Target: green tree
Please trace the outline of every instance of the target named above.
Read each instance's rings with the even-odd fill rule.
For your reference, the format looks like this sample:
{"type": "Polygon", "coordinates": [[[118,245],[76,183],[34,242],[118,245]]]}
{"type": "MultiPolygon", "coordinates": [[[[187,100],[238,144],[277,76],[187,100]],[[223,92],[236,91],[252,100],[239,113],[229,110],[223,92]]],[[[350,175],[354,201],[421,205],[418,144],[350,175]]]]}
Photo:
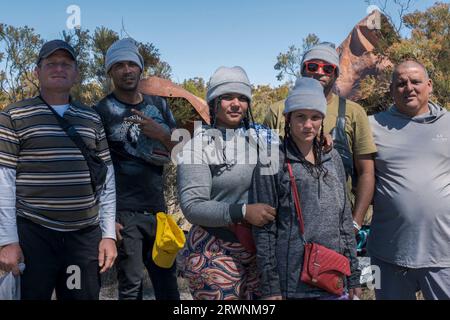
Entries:
{"type": "Polygon", "coordinates": [[[143,58],[144,62],[144,68],[143,75],[144,77],[155,76],[167,79],[170,79],[171,73],[171,68],[169,64],[161,60],[159,50],[151,43],[139,43],[139,51],[143,58]]]}
{"type": "Polygon", "coordinates": [[[277,62],[274,67],[275,70],[280,71],[277,75],[277,80],[281,81],[286,78],[290,79],[299,77],[301,73],[301,63],[304,53],[310,48],[320,42],[320,39],[314,34],[308,34],[308,36],[303,39],[302,47],[300,48],[296,47],[295,45],[291,45],[286,52],[279,53],[277,57],[277,62]]]}
{"type": "Polygon", "coordinates": [[[282,85],[275,88],[273,88],[267,85],[259,85],[253,88],[252,111],[254,118],[255,122],[262,123],[267,113],[269,106],[277,102],[286,98],[288,94],[290,85],[288,82],[282,85]]]}
{"type": "MultiPolygon", "coordinates": [[[[8,100],[7,99],[6,93],[2,90],[0,90],[0,111],[6,105],[8,100]]],[[[0,87],[5,81],[5,76],[4,71],[1,71],[0,74],[0,87]]],[[[0,52],[0,66],[2,62],[4,54],[0,52]]]]}
{"type": "Polygon", "coordinates": [[[119,39],[118,33],[103,26],[96,28],[92,37],[92,51],[93,57],[91,65],[91,69],[93,80],[97,82],[101,87],[104,95],[108,94],[111,90],[112,86],[111,82],[106,73],[105,68],[105,62],[106,54],[108,49],[113,43],[119,39]]]}
{"type": "Polygon", "coordinates": [[[35,33],[34,29],[26,26],[17,28],[6,24],[0,24],[0,52],[3,60],[2,63],[4,67],[0,74],[0,90],[4,99],[9,103],[15,102],[35,95],[38,91],[38,82],[33,73],[39,50],[42,44],[40,36],[35,33]]]}
{"type": "Polygon", "coordinates": [[[189,79],[183,81],[182,85],[186,90],[195,95],[203,99],[206,99],[207,87],[206,83],[204,79],[200,77],[197,77],[189,79]]]}
{"type": "MultiPolygon", "coordinates": [[[[178,126],[184,128],[191,130],[193,125],[193,121],[203,121],[199,115],[192,106],[186,99],[182,98],[168,98],[168,100],[175,118],[176,118],[178,126]]],[[[203,78],[199,77],[184,80],[180,85],[189,92],[200,98],[205,99],[207,90],[205,82],[203,78]]]]}
{"type": "Polygon", "coordinates": [[[77,62],[79,70],[79,81],[80,85],[84,84],[92,77],[90,65],[91,63],[91,45],[92,40],[88,30],[74,29],[75,30],[70,32],[62,31],[62,39],[70,44],[74,49],[77,56],[77,62]]]}
{"type": "Polygon", "coordinates": [[[103,97],[103,89],[100,83],[94,80],[95,78],[96,66],[92,63],[93,39],[88,30],[76,29],[70,32],[64,31],[62,33],[62,39],[66,41],[72,45],[77,55],[77,60],[79,71],[79,81],[72,90],[72,95],[75,99],[80,101],[87,105],[93,105],[103,97]]]}
{"type": "MultiPolygon", "coordinates": [[[[377,48],[378,53],[388,58],[395,65],[402,61],[409,59],[413,59],[418,61],[425,65],[434,84],[434,89],[432,99],[442,105],[450,109],[450,4],[441,3],[437,3],[422,13],[418,11],[405,15],[403,18],[404,25],[412,32],[410,38],[400,38],[388,47],[381,48],[377,48]]],[[[380,111],[384,109],[392,103],[389,92],[389,85],[391,78],[392,69],[387,69],[383,73],[376,77],[369,77],[363,80],[361,84],[363,96],[367,97],[361,102],[372,112],[380,111]]]]}

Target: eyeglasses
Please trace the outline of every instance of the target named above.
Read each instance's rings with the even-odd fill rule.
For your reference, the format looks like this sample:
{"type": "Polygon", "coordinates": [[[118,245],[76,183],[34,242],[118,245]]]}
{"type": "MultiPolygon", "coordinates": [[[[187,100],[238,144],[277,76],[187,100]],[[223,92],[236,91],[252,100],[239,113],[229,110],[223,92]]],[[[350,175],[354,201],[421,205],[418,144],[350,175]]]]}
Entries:
{"type": "Polygon", "coordinates": [[[334,73],[337,67],[336,65],[327,63],[311,62],[305,62],[305,66],[307,71],[313,73],[314,73],[318,72],[320,68],[322,69],[324,74],[329,75],[335,74],[334,73]]]}
{"type": "Polygon", "coordinates": [[[234,100],[236,98],[241,102],[249,102],[249,100],[246,96],[242,95],[238,95],[226,94],[221,96],[221,100],[230,101],[234,100]]]}

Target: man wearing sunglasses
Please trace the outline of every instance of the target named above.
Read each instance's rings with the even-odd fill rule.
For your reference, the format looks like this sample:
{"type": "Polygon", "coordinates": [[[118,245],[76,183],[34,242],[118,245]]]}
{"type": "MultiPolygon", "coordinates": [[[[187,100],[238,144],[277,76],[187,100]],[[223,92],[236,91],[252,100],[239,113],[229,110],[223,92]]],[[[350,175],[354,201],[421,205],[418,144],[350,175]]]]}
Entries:
{"type": "MultiPolygon", "coordinates": [[[[365,215],[373,197],[375,180],[374,175],[374,162],[373,157],[376,152],[376,147],[374,143],[367,115],[364,109],[359,105],[336,95],[332,91],[339,74],[339,56],[332,43],[322,43],[313,47],[303,55],[301,76],[314,78],[322,84],[327,101],[327,112],[324,122],[324,131],[333,137],[334,147],[340,154],[348,177],[349,187],[354,195],[353,210],[355,233],[359,231],[363,223],[365,215]]],[[[284,100],[271,106],[266,116],[264,124],[279,131],[280,136],[284,136],[284,128],[285,120],[283,115],[284,105],[284,100]]]]}

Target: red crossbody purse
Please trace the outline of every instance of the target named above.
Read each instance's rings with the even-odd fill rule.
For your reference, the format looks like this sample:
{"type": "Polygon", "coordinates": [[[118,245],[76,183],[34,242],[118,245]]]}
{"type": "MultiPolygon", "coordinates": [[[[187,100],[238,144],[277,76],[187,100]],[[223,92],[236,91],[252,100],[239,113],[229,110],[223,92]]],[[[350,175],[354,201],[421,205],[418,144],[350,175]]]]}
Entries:
{"type": "MultiPolygon", "coordinates": [[[[304,254],[303,268],[301,272],[301,281],[313,286],[323,289],[330,293],[340,296],[343,294],[345,277],[351,275],[350,266],[348,258],[341,254],[335,251],[316,243],[305,243],[304,254]]],[[[300,204],[299,195],[291,164],[287,161],[287,165],[291,182],[291,186],[301,235],[304,236],[304,223],[300,204]]]]}
{"type": "Polygon", "coordinates": [[[239,224],[234,224],[229,227],[230,229],[235,235],[239,241],[249,253],[255,254],[256,252],[256,246],[255,242],[253,238],[252,230],[252,226],[250,224],[246,223],[237,223],[239,224]]]}

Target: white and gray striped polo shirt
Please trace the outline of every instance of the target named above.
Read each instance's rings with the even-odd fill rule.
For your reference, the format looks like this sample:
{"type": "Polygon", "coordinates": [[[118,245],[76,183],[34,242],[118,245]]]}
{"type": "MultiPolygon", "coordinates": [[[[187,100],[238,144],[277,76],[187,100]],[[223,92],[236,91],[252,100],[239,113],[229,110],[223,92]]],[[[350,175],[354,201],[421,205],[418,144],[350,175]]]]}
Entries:
{"type": "MultiPolygon", "coordinates": [[[[86,162],[81,152],[63,130],[51,110],[38,97],[13,104],[5,108],[0,114],[0,165],[16,170],[16,205],[17,215],[31,220],[47,227],[66,230],[80,229],[98,223],[98,201],[92,189],[89,170],[86,162]]],[[[97,153],[107,164],[111,163],[109,151],[100,117],[93,109],[72,102],[64,116],[75,128],[89,148],[94,149],[97,153]]]]}

